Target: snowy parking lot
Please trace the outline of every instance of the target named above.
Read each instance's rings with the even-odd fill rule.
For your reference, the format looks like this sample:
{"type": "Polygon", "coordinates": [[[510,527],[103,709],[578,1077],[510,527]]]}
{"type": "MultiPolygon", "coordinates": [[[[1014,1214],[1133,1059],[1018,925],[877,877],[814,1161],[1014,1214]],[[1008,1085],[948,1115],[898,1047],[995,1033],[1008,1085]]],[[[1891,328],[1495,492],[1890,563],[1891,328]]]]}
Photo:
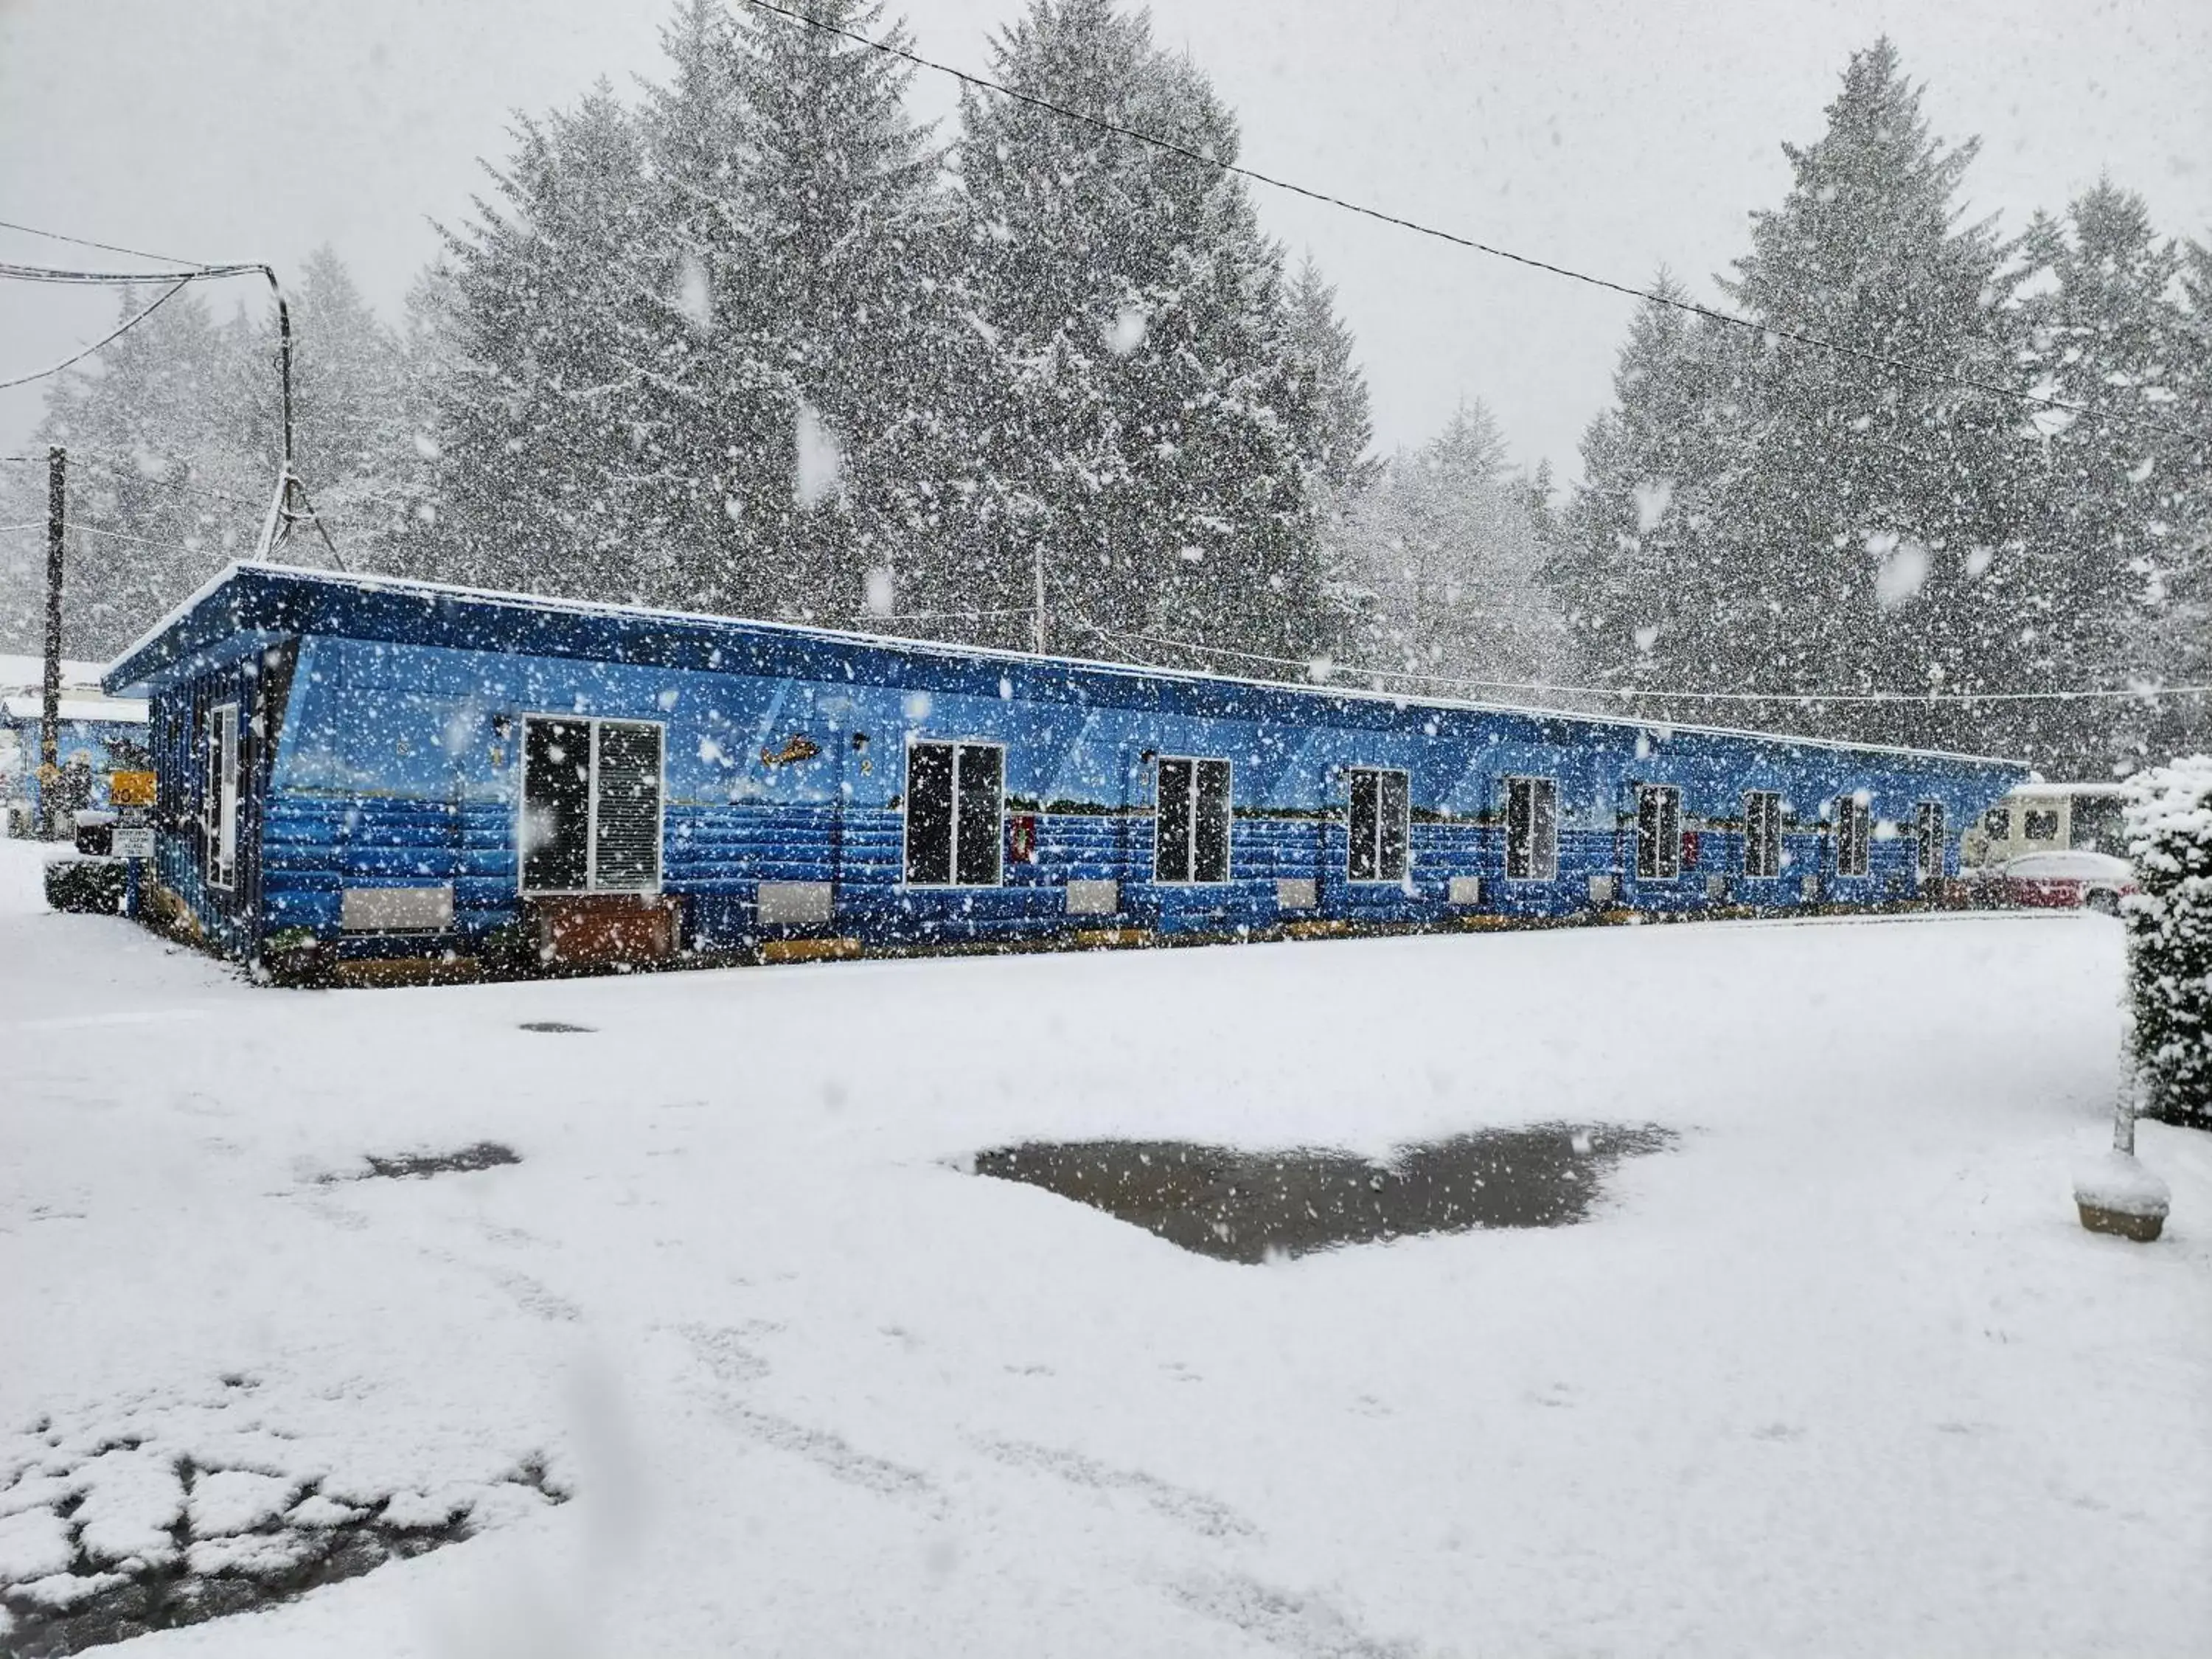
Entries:
{"type": "Polygon", "coordinates": [[[995,1655],[2181,1654],[2212,1624],[2212,1139],[2145,1125],[2142,1153],[2174,1188],[2166,1237],[2146,1248],[2081,1231],[2069,1175],[2106,1144],[2118,1071],[2122,935],[2105,917],[2051,915],[1651,927],[1097,954],[844,963],[442,989],[313,993],[260,989],[122,921],[44,913],[31,848],[0,842],[0,1585],[58,1609],[75,1579],[146,1569],[237,1575],[380,1525],[387,1563],[273,1607],[145,1637],[131,1653],[995,1655]],[[1408,1237],[1252,1263],[1210,1259],[1042,1188],[975,1176],[975,1153],[1031,1141],[1124,1138],[1363,1155],[1468,1131],[1556,1122],[1662,1126],[1665,1149],[1619,1163],[1579,1224],[1408,1237]],[[390,1162],[492,1147],[443,1172],[390,1162]]]}

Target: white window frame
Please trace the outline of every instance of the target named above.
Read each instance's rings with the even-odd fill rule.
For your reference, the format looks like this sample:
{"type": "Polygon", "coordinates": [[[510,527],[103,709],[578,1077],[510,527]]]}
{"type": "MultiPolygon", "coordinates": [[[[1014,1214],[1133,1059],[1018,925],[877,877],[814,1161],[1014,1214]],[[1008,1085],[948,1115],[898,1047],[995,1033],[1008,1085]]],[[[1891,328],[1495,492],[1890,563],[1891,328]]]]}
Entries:
{"type": "Polygon", "coordinates": [[[1834,872],[1838,878],[1856,878],[1867,877],[1871,872],[1871,804],[1857,802],[1855,791],[1843,791],[1835,797],[1832,805],[1832,836],[1834,846],[1834,872]],[[1846,854],[1856,854],[1847,866],[1846,854]]]}
{"type": "Polygon", "coordinates": [[[661,720],[615,715],[596,716],[542,711],[520,716],[520,741],[518,744],[514,843],[516,850],[516,890],[520,896],[538,897],[577,896],[598,893],[658,895],[664,890],[665,878],[665,841],[667,723],[661,720]],[[527,853],[524,839],[528,811],[529,726],[535,722],[586,726],[589,731],[586,821],[586,884],[581,887],[535,887],[526,884],[527,853]],[[658,732],[657,754],[654,879],[650,885],[602,886],[598,878],[599,754],[600,727],[610,725],[653,727],[658,732]]]}
{"type": "Polygon", "coordinates": [[[1917,803],[1915,817],[1915,866],[1917,880],[1923,882],[1940,879],[1945,875],[1946,845],[1948,836],[1948,813],[1942,801],[1923,800],[1917,803]],[[1934,835],[1929,834],[1932,817],[1934,835]],[[1933,852],[1933,868],[1929,861],[1933,852]]]}
{"type": "Polygon", "coordinates": [[[1351,885],[1402,887],[1410,876],[1412,863],[1410,773],[1407,769],[1368,765],[1351,765],[1344,768],[1347,795],[1346,825],[1347,835],[1346,880],[1351,885]],[[1353,781],[1361,774],[1376,775],[1377,796],[1375,853],[1375,865],[1378,873],[1371,877],[1352,877],[1352,800],[1353,781]],[[1381,810],[1382,779],[1390,775],[1400,778],[1404,784],[1401,841],[1404,862],[1394,874],[1381,874],[1384,823],[1381,810]]]}
{"type": "Polygon", "coordinates": [[[1745,839],[1741,872],[1748,879],[1774,879],[1781,876],[1784,848],[1782,819],[1782,795],[1778,790],[1758,789],[1745,792],[1744,799],[1745,839]],[[1753,869],[1753,854],[1761,843],[1757,819],[1759,815],[1754,802],[1769,802],[1772,824],[1771,842],[1771,868],[1753,869]]]}
{"type": "Polygon", "coordinates": [[[204,878],[210,888],[227,891],[236,890],[237,821],[240,792],[238,773],[240,703],[234,701],[213,705],[207,710],[204,730],[206,750],[203,807],[206,829],[204,878]]]}
{"type": "Polygon", "coordinates": [[[1504,831],[1504,878],[1507,881],[1529,883],[1557,881],[1559,874],[1559,789],[1557,777],[1540,775],[1508,775],[1502,780],[1505,791],[1504,831]],[[1532,789],[1529,814],[1531,836],[1529,868],[1526,873],[1516,875],[1513,873],[1512,797],[1516,786],[1527,786],[1532,789]],[[1551,802],[1549,842],[1540,842],[1535,834],[1538,817],[1534,791],[1540,787],[1548,791],[1551,802]]]}
{"type": "Polygon", "coordinates": [[[1154,758],[1154,785],[1155,857],[1152,876],[1155,884],[1169,886],[1218,886],[1228,884],[1234,878],[1234,853],[1233,838],[1235,767],[1233,761],[1223,757],[1161,754],[1154,758]],[[1185,867],[1194,873],[1181,880],[1166,879],[1160,875],[1161,822],[1159,785],[1160,769],[1169,764],[1188,764],[1191,769],[1190,805],[1185,833],[1187,860],[1185,867]],[[1224,872],[1218,879],[1198,876],[1198,768],[1207,763],[1226,768],[1229,778],[1222,799],[1222,834],[1224,854],[1224,872]]]}
{"type": "Polygon", "coordinates": [[[1679,881],[1681,876],[1682,790],[1679,785],[1662,783],[1638,783],[1637,788],[1636,852],[1637,878],[1639,882],[1667,883],[1679,881]],[[1644,860],[1643,815],[1646,796],[1662,799],[1656,834],[1653,837],[1654,867],[1647,872],[1644,860]],[[1674,831],[1671,836],[1664,834],[1668,819],[1664,798],[1671,798],[1674,831]]]}
{"type": "Polygon", "coordinates": [[[902,828],[899,888],[902,890],[922,891],[987,890],[1005,885],[1006,819],[1007,744],[998,741],[909,732],[906,739],[900,801],[902,828]],[[911,755],[915,746],[944,746],[952,749],[951,799],[949,822],[951,880],[942,883],[914,882],[907,878],[910,865],[908,840],[911,801],[911,755]],[[1000,752],[995,811],[996,823],[993,878],[985,882],[959,881],[960,809],[959,751],[963,749],[991,749],[1000,752]]]}

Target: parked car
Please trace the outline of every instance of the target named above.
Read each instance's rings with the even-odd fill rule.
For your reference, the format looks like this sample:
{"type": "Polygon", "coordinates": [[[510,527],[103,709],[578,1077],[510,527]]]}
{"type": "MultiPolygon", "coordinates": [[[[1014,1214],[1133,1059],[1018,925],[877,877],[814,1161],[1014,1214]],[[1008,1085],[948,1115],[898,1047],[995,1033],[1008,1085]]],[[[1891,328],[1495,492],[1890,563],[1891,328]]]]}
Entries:
{"type": "Polygon", "coordinates": [[[2030,908],[2088,908],[2117,915],[2121,897],[2137,890],[2133,870],[2124,859],[2091,851],[2053,851],[2027,854],[2004,863],[1998,871],[2005,899],[2011,904],[2030,908]]]}

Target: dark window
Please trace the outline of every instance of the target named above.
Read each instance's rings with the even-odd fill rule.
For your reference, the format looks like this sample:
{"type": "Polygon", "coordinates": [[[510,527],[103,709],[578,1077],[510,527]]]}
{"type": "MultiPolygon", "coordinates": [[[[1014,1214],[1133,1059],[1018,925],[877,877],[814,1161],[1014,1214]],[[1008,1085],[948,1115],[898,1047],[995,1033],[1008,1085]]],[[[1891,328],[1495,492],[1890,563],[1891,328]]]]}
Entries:
{"type": "Polygon", "coordinates": [[[2057,840],[2059,833],[2059,815],[2056,808],[2029,808],[2023,812],[2023,839],[2032,842],[2050,842],[2057,840]]]}
{"type": "Polygon", "coordinates": [[[1671,786],[1650,785],[1639,787],[1638,802],[1637,867],[1638,878],[1663,881],[1679,878],[1680,872],[1681,836],[1680,788],[1671,786]]]}
{"type": "Polygon", "coordinates": [[[653,888],[659,880],[661,732],[657,724],[605,721],[597,726],[592,887],[603,889],[633,890],[653,888]]]}
{"type": "Polygon", "coordinates": [[[1409,795],[1407,774],[1398,770],[1358,769],[1350,771],[1349,852],[1348,875],[1352,881],[1403,882],[1407,871],[1409,795]]]}
{"type": "Polygon", "coordinates": [[[1163,758],[1158,763],[1158,811],[1156,820],[1156,879],[1165,883],[1221,883],[1230,879],[1231,771],[1229,761],[1216,759],[1163,758]]]}
{"type": "Polygon", "coordinates": [[[657,723],[532,717],[525,721],[521,885],[526,891],[650,890],[660,881],[662,729],[657,723]]]}
{"type": "Polygon", "coordinates": [[[1001,878],[1003,750],[994,746],[962,744],[957,754],[957,882],[963,885],[997,885],[1001,878]]]}
{"type": "Polygon", "coordinates": [[[1834,828],[1836,854],[1836,873],[1840,876],[1865,876],[1869,870],[1870,810],[1867,803],[1850,795],[1839,796],[1834,803],[1834,828]]]}
{"type": "Polygon", "coordinates": [[[2008,840],[2010,836],[2010,817],[2008,807],[2000,805],[1988,810],[1984,816],[1983,830],[1984,835],[1994,840],[2008,840]]]}
{"type": "Polygon", "coordinates": [[[1517,777],[1507,779],[1507,819],[1506,877],[1512,880],[1547,880],[1557,878],[1558,845],[1556,786],[1552,779],[1517,777]]]}
{"type": "Polygon", "coordinates": [[[1192,859],[1190,842],[1193,815],[1193,761],[1182,759],[1163,759],[1158,763],[1155,869],[1156,879],[1168,884],[1189,881],[1192,859]]]}
{"type": "Polygon", "coordinates": [[[1923,802],[1918,805],[1917,821],[1917,871],[1923,880],[1941,878],[1945,873],[1946,814],[1942,805],[1934,802],[1923,802]]]}
{"type": "Polygon", "coordinates": [[[995,745],[917,741],[908,747],[905,879],[911,885],[997,885],[1000,880],[1003,832],[1003,750],[995,745]]]}
{"type": "Polygon", "coordinates": [[[2069,843],[2074,850],[2090,850],[2124,858],[2128,853],[2122,800],[2113,796],[2076,796],[2071,803],[2069,843]]]}
{"type": "Polygon", "coordinates": [[[1744,869],[1746,877],[1767,878],[1779,876],[1781,867],[1781,797],[1778,792],[1753,791],[1746,795],[1744,869]]]}
{"type": "Polygon", "coordinates": [[[912,885],[941,885],[951,883],[953,866],[953,744],[915,742],[908,749],[905,806],[906,825],[905,880],[912,885]]]}

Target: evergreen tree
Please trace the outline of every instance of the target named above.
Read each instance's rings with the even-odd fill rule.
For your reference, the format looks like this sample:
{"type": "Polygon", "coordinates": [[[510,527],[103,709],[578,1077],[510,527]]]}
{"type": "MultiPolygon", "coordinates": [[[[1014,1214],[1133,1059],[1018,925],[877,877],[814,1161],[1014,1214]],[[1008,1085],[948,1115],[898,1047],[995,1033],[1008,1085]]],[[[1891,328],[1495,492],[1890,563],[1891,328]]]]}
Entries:
{"type": "MultiPolygon", "coordinates": [[[[1633,687],[1711,686],[1734,668],[1734,640],[1747,593],[1729,538],[1720,533],[1716,506],[1741,445],[1741,353],[1723,334],[1668,301],[1687,298],[1680,284],[1662,270],[1648,301],[1633,318],[1613,374],[1615,406],[1592,422],[1580,445],[1583,477],[1549,534],[1544,575],[1564,611],[1577,676],[1633,687]]],[[[1662,706],[1646,702],[1637,708],[1656,714],[1662,706]]]]}
{"type": "MultiPolygon", "coordinates": [[[[2033,622],[2054,681],[2063,685],[2118,684],[2160,677],[2162,638],[2185,551],[2172,544],[2186,484],[2188,445],[2125,417],[2140,415],[2164,423],[2178,398],[2187,322],[2167,296],[2183,261],[2179,247],[2156,240],[2142,199],[2102,180],[2072,205],[2064,222],[2039,215],[2023,240],[2027,296],[2018,307],[2021,361],[2039,376],[2037,390],[2091,412],[2039,414],[2033,422],[2041,453],[2026,538],[2034,561],[2033,622]]],[[[2032,732],[2035,750],[2088,776],[2130,769],[2141,714],[2123,704],[2085,702],[2045,706],[2032,732]]]]}
{"type": "MultiPolygon", "coordinates": [[[[2004,385],[2017,381],[1998,312],[2008,295],[2004,249],[1987,224],[1959,225],[1954,198],[1978,142],[1949,147],[1930,137],[1918,90],[1905,81],[1887,40],[1852,57],[1822,137],[1809,147],[1784,146],[1796,179],[1782,208],[1753,215],[1752,248],[1725,289],[1753,319],[1915,368],[1807,346],[1777,332],[1749,361],[1750,447],[1718,502],[1718,528],[1738,533],[1729,553],[1746,600],[1732,608],[1730,636],[1711,653],[1725,684],[1756,688],[1834,686],[1846,691],[1994,690],[2021,684],[2018,617],[2033,574],[2015,555],[2020,406],[2013,398],[1963,388],[1948,375],[2004,385]]],[[[1933,726],[1927,712],[1882,713],[1815,716],[1874,735],[1965,741],[1933,726]]]]}
{"type": "Polygon", "coordinates": [[[1372,454],[1373,433],[1369,389],[1355,356],[1355,340],[1336,310],[1336,294],[1310,253],[1303,261],[1286,294],[1292,340],[1316,384],[1313,466],[1321,485],[1336,500],[1352,498],[1372,484],[1382,471],[1382,460],[1372,454]]]}
{"type": "MultiPolygon", "coordinates": [[[[197,291],[188,289],[166,301],[86,364],[59,375],[50,385],[33,453],[59,444],[69,452],[68,539],[64,588],[64,647],[71,654],[100,658],[122,647],[231,559],[250,555],[275,483],[239,440],[246,422],[239,394],[254,360],[245,324],[218,324],[197,291]]],[[[42,629],[45,563],[41,543],[27,543],[9,566],[1,605],[15,639],[34,644],[42,629]]],[[[7,480],[17,519],[43,524],[46,478],[43,468],[10,467],[7,480]]],[[[118,297],[118,320],[137,315],[154,295],[128,289],[118,297]]]]}
{"type": "Polygon", "coordinates": [[[1260,234],[1243,183],[1215,164],[1236,159],[1237,126],[1200,70],[1153,46],[1146,18],[1118,13],[1109,0],[1039,0],[993,44],[994,77],[1015,93],[1077,110],[1173,143],[1173,151],[1071,120],[1014,97],[970,92],[958,152],[972,326],[993,412],[977,431],[977,473],[967,483],[984,541],[985,592],[996,606],[1021,605],[1030,596],[1032,561],[1042,556],[1054,613],[1129,652],[1133,634],[1189,639],[1294,659],[1326,647],[1334,630],[1312,475],[1321,447],[1317,386],[1301,362],[1284,290],[1281,251],[1260,234]]]}
{"type": "Polygon", "coordinates": [[[1524,684],[1548,680],[1562,665],[1565,644],[1564,619],[1541,580],[1544,549],[1530,506],[1529,484],[1512,476],[1504,438],[1488,409],[1478,402],[1462,405],[1440,434],[1416,453],[1399,454],[1352,513],[1352,532],[1374,607],[1359,660],[1419,674],[1524,684]]]}

